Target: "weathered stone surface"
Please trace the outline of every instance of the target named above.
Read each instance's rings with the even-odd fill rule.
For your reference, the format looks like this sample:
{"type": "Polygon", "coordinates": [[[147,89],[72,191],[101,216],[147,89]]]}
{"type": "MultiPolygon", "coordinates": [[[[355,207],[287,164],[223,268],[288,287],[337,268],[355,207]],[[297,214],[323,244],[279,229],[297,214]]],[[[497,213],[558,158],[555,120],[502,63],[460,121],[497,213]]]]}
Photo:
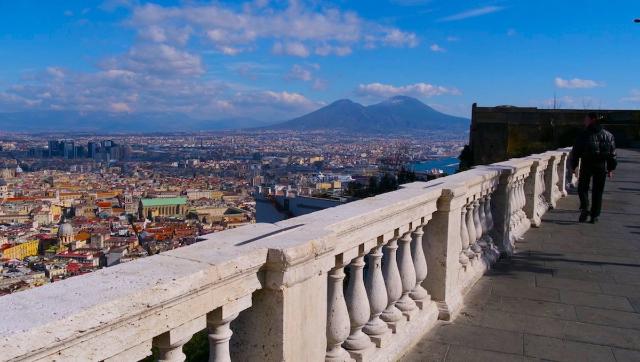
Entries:
{"type": "Polygon", "coordinates": [[[633,308],[626,297],[605,295],[601,294],[581,292],[577,291],[560,291],[561,299],[563,303],[576,305],[587,306],[625,311],[633,311],[633,308]]]}
{"type": "MultiPolygon", "coordinates": [[[[518,244],[518,252],[510,259],[498,263],[465,296],[464,306],[453,323],[436,327],[423,341],[437,340],[440,345],[450,345],[445,361],[454,360],[452,352],[460,354],[465,361],[486,360],[485,354],[492,360],[501,360],[505,351],[491,345],[491,337],[478,337],[483,334],[496,335],[496,330],[524,338],[523,355],[507,355],[514,360],[600,361],[639,361],[640,357],[640,264],[637,253],[640,247],[638,219],[640,212],[640,194],[624,192],[630,182],[640,185],[640,175],[634,169],[640,162],[640,152],[619,150],[620,166],[613,181],[608,179],[604,197],[604,208],[600,224],[578,224],[577,199],[575,195],[558,201],[556,208],[543,215],[541,228],[530,230],[518,244]],[[481,347],[479,340],[486,341],[481,347]]],[[[404,357],[408,360],[415,359],[424,347],[419,344],[404,357]]]]}
{"type": "Polygon", "coordinates": [[[628,350],[624,349],[614,348],[613,351],[617,362],[635,362],[640,361],[640,351],[628,350]]]}
{"type": "Polygon", "coordinates": [[[587,361],[600,362],[615,361],[615,358],[610,347],[570,341],[565,341],[561,339],[525,334],[524,339],[525,356],[547,360],[572,362],[577,361],[587,361]]]}
{"type": "Polygon", "coordinates": [[[468,348],[463,346],[455,345],[450,347],[450,349],[446,357],[446,362],[465,362],[469,361],[484,362],[505,362],[524,361],[524,356],[520,355],[503,353],[492,351],[473,348],[468,348]]]}

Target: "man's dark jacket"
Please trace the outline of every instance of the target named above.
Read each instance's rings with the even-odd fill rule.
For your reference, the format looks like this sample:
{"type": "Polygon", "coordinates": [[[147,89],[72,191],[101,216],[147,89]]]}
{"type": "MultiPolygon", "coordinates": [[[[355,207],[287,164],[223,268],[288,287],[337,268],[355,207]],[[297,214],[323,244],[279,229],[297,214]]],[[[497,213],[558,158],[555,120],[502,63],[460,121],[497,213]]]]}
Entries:
{"type": "Polygon", "coordinates": [[[617,164],[615,148],[615,143],[613,135],[598,124],[592,124],[580,133],[573,148],[571,158],[571,167],[574,171],[578,165],[579,159],[582,159],[581,169],[587,169],[593,172],[607,172],[615,170],[617,164]]]}

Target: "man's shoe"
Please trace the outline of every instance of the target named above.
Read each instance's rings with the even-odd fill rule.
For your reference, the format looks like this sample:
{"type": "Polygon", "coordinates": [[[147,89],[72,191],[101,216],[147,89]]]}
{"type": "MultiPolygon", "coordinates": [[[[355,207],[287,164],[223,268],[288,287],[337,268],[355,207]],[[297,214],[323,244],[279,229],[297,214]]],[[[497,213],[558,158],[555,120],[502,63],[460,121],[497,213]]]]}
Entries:
{"type": "Polygon", "coordinates": [[[587,211],[582,211],[579,218],[579,222],[583,223],[586,222],[589,215],[589,212],[587,211]]]}
{"type": "Polygon", "coordinates": [[[591,217],[590,221],[589,222],[589,223],[594,224],[598,222],[598,217],[591,217]]]}

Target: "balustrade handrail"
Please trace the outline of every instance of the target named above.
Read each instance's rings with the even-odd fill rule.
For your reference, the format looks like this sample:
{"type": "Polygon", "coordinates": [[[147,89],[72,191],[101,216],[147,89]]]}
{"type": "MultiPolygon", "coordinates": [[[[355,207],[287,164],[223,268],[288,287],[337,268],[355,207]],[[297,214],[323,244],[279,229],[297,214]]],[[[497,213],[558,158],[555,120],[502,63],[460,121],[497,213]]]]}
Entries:
{"type": "MultiPolygon", "coordinates": [[[[438,255],[438,250],[423,251],[425,256],[443,263],[454,250],[463,271],[483,255],[487,255],[489,264],[501,252],[512,252],[513,242],[527,230],[523,223],[531,215],[524,215],[525,180],[530,183],[540,182],[530,177],[536,159],[553,160],[558,165],[566,161],[569,148],[480,167],[428,182],[413,182],[395,191],[272,224],[253,224],[209,235],[199,243],[0,298],[0,309],[5,317],[0,319],[0,360],[39,360],[60,359],[115,360],[124,356],[140,358],[149,354],[152,342],[172,353],[184,343],[174,331],[184,331],[186,336],[209,325],[211,341],[220,338],[222,349],[212,353],[228,355],[229,322],[250,306],[252,293],[266,289],[281,290],[319,275],[332,275],[341,283],[340,271],[352,261],[352,271],[360,276],[365,257],[379,264],[382,250],[395,256],[398,247],[398,266],[402,280],[402,296],[398,305],[409,319],[414,307],[425,308],[422,281],[429,287],[439,275],[426,277],[426,260],[422,271],[422,247],[414,248],[424,233],[445,233],[442,243],[451,243],[438,255]],[[445,229],[427,230],[427,223],[435,216],[445,229]],[[459,212],[455,217],[445,215],[455,198],[459,212]],[[467,239],[468,245],[460,244],[460,238],[467,239]],[[504,216],[492,209],[506,210],[504,216]],[[445,230],[452,227],[460,228],[453,232],[445,230]],[[414,270],[407,280],[407,270],[414,270]],[[411,299],[421,302],[412,305],[411,299]]],[[[351,320],[352,328],[347,347],[359,351],[363,322],[351,320]]],[[[349,284],[348,312],[353,315],[358,292],[363,285],[349,284]]],[[[548,179],[564,192],[564,167],[553,167],[554,176],[548,179]]],[[[428,290],[439,299],[449,298],[436,291],[428,290]]],[[[464,280],[465,288],[475,281],[474,276],[464,280]]],[[[543,195],[533,187],[536,200],[543,195]]],[[[379,348],[384,338],[374,340],[379,348]]]]}

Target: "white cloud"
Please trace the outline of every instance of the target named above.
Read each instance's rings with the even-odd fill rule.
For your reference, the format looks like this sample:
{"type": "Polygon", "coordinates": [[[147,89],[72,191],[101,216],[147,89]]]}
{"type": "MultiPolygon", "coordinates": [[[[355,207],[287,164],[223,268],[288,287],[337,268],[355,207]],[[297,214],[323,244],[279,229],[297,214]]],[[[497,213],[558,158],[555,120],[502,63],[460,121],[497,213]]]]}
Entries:
{"type": "MultiPolygon", "coordinates": [[[[578,97],[566,96],[561,96],[563,97],[552,98],[542,101],[542,106],[548,108],[554,108],[561,109],[563,108],[568,109],[601,109],[606,106],[606,102],[601,99],[589,96],[578,97]]],[[[535,102],[534,105],[538,105],[539,102],[535,102]]]]}
{"type": "Polygon", "coordinates": [[[603,85],[593,80],[576,78],[570,79],[564,79],[560,77],[556,77],[554,81],[556,87],[560,88],[573,89],[588,89],[598,87],[603,85]]]}
{"type": "Polygon", "coordinates": [[[632,89],[629,96],[625,97],[622,98],[621,101],[624,102],[640,103],[640,89],[632,89]]]}
{"type": "Polygon", "coordinates": [[[402,47],[406,46],[411,47],[416,47],[418,44],[417,36],[413,33],[404,32],[397,29],[392,29],[383,37],[383,44],[392,46],[397,47],[402,47]]]}
{"type": "Polygon", "coordinates": [[[486,6],[478,8],[471,9],[454,14],[440,19],[439,20],[443,22],[456,21],[476,17],[485,15],[501,11],[505,8],[504,7],[498,6],[486,6]]]}
{"type": "Polygon", "coordinates": [[[324,5],[320,6],[312,3],[292,1],[286,7],[270,7],[263,4],[248,3],[240,8],[224,5],[219,3],[207,4],[188,3],[183,6],[164,6],[149,4],[134,7],[133,16],[126,22],[130,26],[138,29],[141,38],[171,42],[177,41],[165,34],[187,28],[190,34],[204,38],[216,48],[229,47],[243,51],[244,46],[251,48],[254,43],[261,39],[273,40],[275,49],[280,49],[282,54],[301,56],[310,53],[309,49],[314,49],[317,55],[346,55],[351,53],[356,45],[361,45],[366,48],[374,48],[378,46],[407,47],[416,47],[419,41],[415,33],[403,31],[397,28],[362,19],[354,12],[344,11],[324,5]],[[164,34],[159,30],[164,28],[164,34]]]}
{"type": "Polygon", "coordinates": [[[300,57],[309,57],[310,53],[307,47],[303,43],[299,42],[285,42],[287,43],[276,42],[273,47],[272,50],[274,54],[283,54],[295,56],[300,57]]]}
{"type": "Polygon", "coordinates": [[[460,40],[460,38],[456,36],[449,36],[445,39],[449,42],[456,42],[460,40]]]}
{"type": "Polygon", "coordinates": [[[321,91],[322,90],[326,90],[328,86],[327,82],[325,80],[318,78],[316,78],[313,83],[312,88],[315,90],[321,91]]]}
{"type": "MultiPolygon", "coordinates": [[[[165,6],[133,0],[106,0],[99,8],[103,10],[128,12],[130,16],[120,23],[136,32],[133,44],[124,52],[97,60],[98,70],[76,71],[54,66],[31,72],[15,84],[3,84],[0,88],[0,109],[16,111],[27,109],[138,112],[181,112],[197,118],[213,119],[234,116],[256,116],[260,118],[282,119],[317,108],[321,103],[306,98],[303,94],[286,90],[274,90],[217,80],[216,75],[221,69],[206,69],[203,54],[217,53],[230,56],[266,48],[278,53],[304,58],[314,56],[346,56],[360,50],[382,47],[416,47],[420,41],[416,35],[393,26],[362,18],[356,13],[313,1],[272,2],[261,0],[244,3],[187,1],[165,6]]],[[[323,90],[328,83],[317,76],[318,69],[315,64],[301,62],[301,69],[292,68],[288,77],[306,82],[310,89],[323,90]]],[[[233,69],[222,63],[221,70],[230,69],[247,78],[256,80],[259,74],[282,78],[282,68],[274,67],[267,69],[261,64],[237,64],[233,69]]],[[[74,15],[84,14],[88,9],[74,15]]]]}
{"type": "Polygon", "coordinates": [[[65,75],[64,70],[58,67],[47,67],[46,70],[46,72],[50,75],[55,78],[63,78],[65,75]]]}
{"type": "Polygon", "coordinates": [[[352,53],[351,47],[347,46],[333,46],[324,44],[319,46],[315,50],[315,54],[322,56],[326,56],[332,54],[339,56],[344,56],[348,55],[352,53]]]}
{"type": "Polygon", "coordinates": [[[123,102],[115,102],[110,104],[110,110],[111,110],[115,112],[131,112],[132,109],[131,108],[127,103],[123,102]]]}
{"type": "Polygon", "coordinates": [[[437,44],[433,43],[429,48],[431,51],[436,52],[446,52],[446,49],[443,48],[437,44]]]}
{"type": "Polygon", "coordinates": [[[426,83],[418,83],[402,86],[396,86],[378,83],[372,83],[368,84],[360,84],[355,92],[361,96],[379,98],[385,98],[397,95],[407,95],[419,97],[429,97],[441,95],[460,95],[461,93],[458,89],[434,85],[426,83]]]}
{"type": "Polygon", "coordinates": [[[165,76],[178,75],[189,76],[200,75],[204,73],[204,67],[199,56],[169,45],[156,43],[134,45],[127,53],[120,56],[111,58],[104,61],[101,64],[104,69],[121,69],[133,71],[139,73],[151,73],[165,76]]]}
{"type": "Polygon", "coordinates": [[[289,72],[285,75],[285,79],[292,80],[297,80],[311,83],[311,88],[315,90],[325,90],[327,87],[327,82],[324,80],[316,76],[315,72],[319,70],[320,68],[319,64],[313,63],[307,63],[303,65],[298,64],[294,64],[291,68],[289,72]]]}
{"type": "Polygon", "coordinates": [[[289,72],[286,77],[288,79],[300,80],[305,81],[310,81],[313,79],[313,75],[311,70],[309,68],[302,66],[298,64],[294,64],[289,72]]]}

